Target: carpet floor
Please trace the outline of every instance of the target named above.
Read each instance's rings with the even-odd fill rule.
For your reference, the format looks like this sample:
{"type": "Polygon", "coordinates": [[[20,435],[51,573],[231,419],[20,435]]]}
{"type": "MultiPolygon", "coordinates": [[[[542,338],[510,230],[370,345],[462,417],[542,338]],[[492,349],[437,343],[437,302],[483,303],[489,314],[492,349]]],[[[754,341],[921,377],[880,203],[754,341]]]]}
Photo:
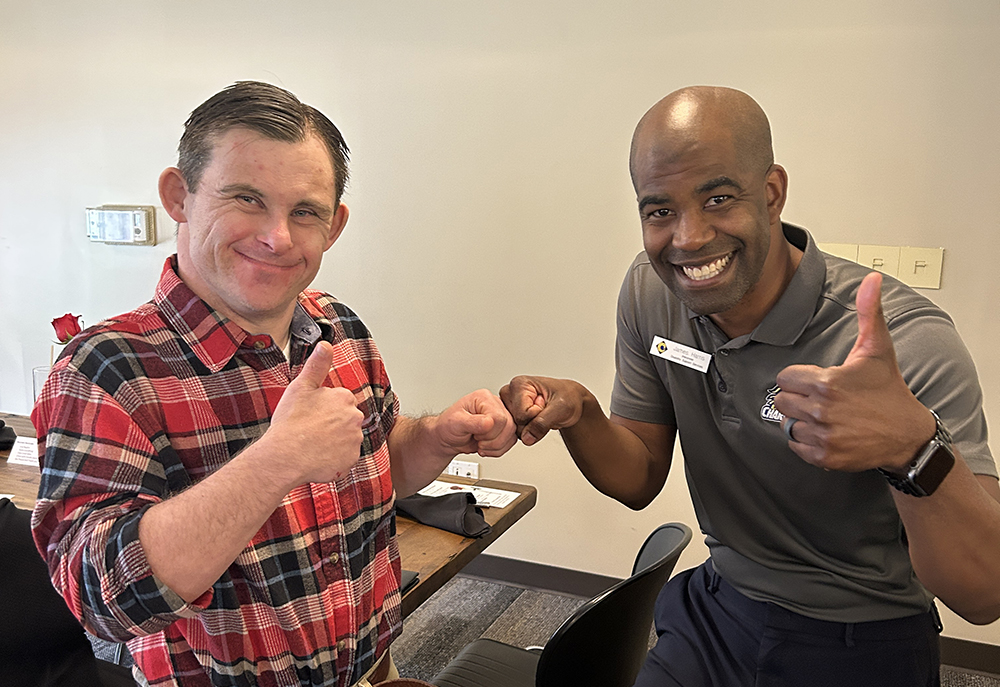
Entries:
{"type": "Polygon", "coordinates": [[[430,680],[468,644],[482,636],[516,646],[543,645],[565,619],[587,599],[531,590],[458,575],[450,581],[405,620],[402,635],[392,646],[393,659],[403,677],[430,680]]]}
{"type": "MultiPolygon", "coordinates": [[[[469,643],[482,636],[519,647],[542,646],[564,620],[572,614],[587,599],[528,589],[460,575],[453,579],[409,616],[404,622],[403,635],[392,645],[392,654],[401,676],[429,681],[469,643]]],[[[1000,687],[1000,677],[943,666],[941,670],[942,687],[1000,687]]]]}

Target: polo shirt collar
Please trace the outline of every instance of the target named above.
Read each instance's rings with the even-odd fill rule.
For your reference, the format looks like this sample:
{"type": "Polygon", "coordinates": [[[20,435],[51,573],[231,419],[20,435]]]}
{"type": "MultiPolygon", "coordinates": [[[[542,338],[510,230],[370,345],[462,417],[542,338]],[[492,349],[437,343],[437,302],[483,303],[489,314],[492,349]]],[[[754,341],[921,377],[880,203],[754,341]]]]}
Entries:
{"type": "Polygon", "coordinates": [[[729,340],[709,316],[701,316],[684,305],[690,319],[697,322],[708,331],[717,346],[732,349],[741,348],[751,341],[779,346],[792,345],[806,329],[817,307],[826,278],[826,262],[810,234],[805,229],[783,222],[782,229],[786,239],[804,252],[802,259],[785,291],[776,303],[752,332],[729,340]]]}
{"type": "Polygon", "coordinates": [[[804,253],[796,271],[783,294],[751,334],[749,339],[762,343],[779,346],[792,345],[806,329],[816,311],[826,278],[826,262],[811,236],[805,229],[786,223],[781,223],[785,238],[804,253]]]}

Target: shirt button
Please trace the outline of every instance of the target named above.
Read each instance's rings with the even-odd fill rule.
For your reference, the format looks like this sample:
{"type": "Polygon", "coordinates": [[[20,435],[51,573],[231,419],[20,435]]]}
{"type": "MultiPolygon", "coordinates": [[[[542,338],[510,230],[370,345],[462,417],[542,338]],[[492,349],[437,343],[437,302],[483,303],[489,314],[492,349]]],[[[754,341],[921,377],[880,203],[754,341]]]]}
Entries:
{"type": "Polygon", "coordinates": [[[342,652],[345,648],[347,643],[346,640],[339,640],[336,645],[337,650],[338,652],[342,652]]]}
{"type": "Polygon", "coordinates": [[[720,392],[726,392],[728,388],[727,384],[723,381],[720,380],[718,384],[718,388],[720,392]]]}
{"type": "Polygon", "coordinates": [[[264,349],[267,345],[264,341],[260,340],[258,340],[254,342],[253,346],[256,350],[260,350],[264,349]]]}
{"type": "Polygon", "coordinates": [[[338,562],[340,558],[339,554],[335,553],[334,553],[328,557],[330,558],[328,559],[330,563],[334,564],[338,563],[338,562]]]}
{"type": "Polygon", "coordinates": [[[730,353],[729,349],[722,349],[718,351],[718,354],[724,357],[728,356],[730,353]]]}

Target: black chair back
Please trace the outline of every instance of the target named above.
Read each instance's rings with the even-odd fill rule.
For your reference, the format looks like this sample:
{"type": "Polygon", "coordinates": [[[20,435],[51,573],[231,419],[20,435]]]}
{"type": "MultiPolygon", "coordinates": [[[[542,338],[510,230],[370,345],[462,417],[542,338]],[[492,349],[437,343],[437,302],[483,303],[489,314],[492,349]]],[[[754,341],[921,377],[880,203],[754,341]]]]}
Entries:
{"type": "Polygon", "coordinates": [[[675,553],[679,554],[685,548],[692,538],[692,532],[689,527],[682,523],[666,523],[656,528],[647,538],[637,554],[632,571],[632,576],[658,562],[662,559],[675,553]]]}
{"type": "Polygon", "coordinates": [[[49,687],[75,687],[79,685],[90,687],[136,687],[130,670],[97,659],[83,629],[51,584],[46,566],[35,547],[30,530],[30,511],[20,509],[7,499],[0,499],[0,685],[45,685],[49,687]]]}
{"type": "Polygon", "coordinates": [[[672,572],[681,553],[693,537],[690,528],[681,523],[669,523],[658,528],[647,538],[634,563],[632,575],[583,605],[558,629],[547,643],[539,659],[535,682],[536,687],[631,687],[647,653],[656,597],[672,572]]]}

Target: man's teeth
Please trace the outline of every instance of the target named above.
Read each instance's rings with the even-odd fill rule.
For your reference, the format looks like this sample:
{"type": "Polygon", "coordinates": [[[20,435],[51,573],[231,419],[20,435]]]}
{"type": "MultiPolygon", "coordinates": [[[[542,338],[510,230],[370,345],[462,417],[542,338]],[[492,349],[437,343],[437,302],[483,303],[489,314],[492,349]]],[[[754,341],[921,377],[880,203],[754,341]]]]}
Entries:
{"type": "Polygon", "coordinates": [[[684,273],[688,278],[696,281],[705,280],[716,276],[723,271],[730,261],[731,255],[727,255],[708,264],[700,267],[696,266],[681,266],[684,273]]]}

